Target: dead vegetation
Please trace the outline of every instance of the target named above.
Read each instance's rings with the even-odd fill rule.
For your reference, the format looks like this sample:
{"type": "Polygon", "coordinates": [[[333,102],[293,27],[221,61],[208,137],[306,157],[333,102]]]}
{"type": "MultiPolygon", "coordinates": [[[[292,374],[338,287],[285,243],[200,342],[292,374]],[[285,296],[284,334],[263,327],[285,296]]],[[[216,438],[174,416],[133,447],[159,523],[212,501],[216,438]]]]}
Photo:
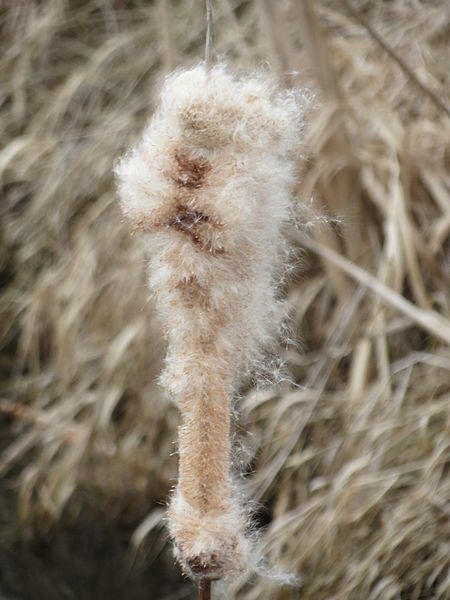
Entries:
{"type": "MultiPolygon", "coordinates": [[[[260,542],[270,562],[302,577],[301,591],[263,580],[234,582],[228,596],[244,599],[444,599],[450,597],[449,559],[450,241],[448,74],[449,10],[446,1],[343,2],[216,1],[214,47],[245,71],[266,60],[286,84],[317,87],[318,107],[311,115],[299,189],[300,232],[292,232],[293,244],[305,249],[287,287],[299,349],[292,343],[283,351],[296,384],[249,391],[241,401],[246,413],[241,426],[252,432],[245,442],[253,469],[243,484],[261,505],[260,522],[268,524],[260,542]]],[[[106,519],[137,528],[132,540],[137,546],[146,539],[150,562],[161,550],[157,535],[162,517],[161,506],[176,475],[172,444],[178,416],[155,386],[163,352],[158,325],[147,297],[142,249],[121,221],[112,179],[112,161],[137,135],[152,112],[157,83],[173,65],[197,63],[204,50],[204,4],[198,0],[178,2],[103,1],[69,2],[5,2],[1,8],[1,266],[3,283],[1,309],[1,472],[5,493],[0,507],[2,556],[31,528],[35,536],[53,539],[57,517],[83,519],[85,503],[101,507],[106,519]],[[21,532],[12,524],[13,507],[21,532]]],[[[30,598],[30,589],[23,587],[16,597],[30,598]]],[[[12,561],[0,559],[0,571],[12,561]]]]}

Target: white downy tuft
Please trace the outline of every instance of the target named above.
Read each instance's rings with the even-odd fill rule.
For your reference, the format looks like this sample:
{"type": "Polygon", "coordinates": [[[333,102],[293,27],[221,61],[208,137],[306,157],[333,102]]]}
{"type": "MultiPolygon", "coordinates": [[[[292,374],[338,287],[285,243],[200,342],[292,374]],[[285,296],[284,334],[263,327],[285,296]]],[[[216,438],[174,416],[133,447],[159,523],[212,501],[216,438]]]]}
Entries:
{"type": "Polygon", "coordinates": [[[116,169],[122,210],[137,230],[143,231],[150,260],[150,283],[169,343],[165,369],[160,379],[183,413],[179,444],[180,472],[178,487],[169,511],[169,526],[181,564],[187,572],[199,577],[219,578],[245,567],[245,521],[230,480],[230,401],[243,376],[256,364],[276,337],[281,315],[278,287],[286,256],[286,242],[282,232],[290,217],[295,170],[295,161],[302,125],[302,107],[294,93],[280,92],[265,75],[235,79],[223,65],[208,70],[202,65],[168,76],[161,93],[160,106],[143,135],[141,142],[118,162],[116,169]]]}

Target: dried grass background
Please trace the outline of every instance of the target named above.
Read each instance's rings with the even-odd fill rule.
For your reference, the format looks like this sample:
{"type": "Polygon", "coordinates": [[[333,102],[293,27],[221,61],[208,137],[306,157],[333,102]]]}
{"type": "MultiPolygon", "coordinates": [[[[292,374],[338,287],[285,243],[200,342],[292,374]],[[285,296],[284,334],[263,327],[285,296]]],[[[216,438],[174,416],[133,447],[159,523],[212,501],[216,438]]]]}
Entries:
{"type": "MultiPolygon", "coordinates": [[[[294,589],[260,579],[234,581],[226,597],[246,600],[331,599],[409,600],[450,598],[450,295],[449,4],[443,0],[328,1],[215,0],[214,49],[244,71],[266,62],[285,85],[309,86],[319,97],[310,118],[298,197],[304,226],[291,239],[302,251],[285,290],[292,309],[295,343],[282,350],[295,384],[246,390],[240,403],[244,413],[236,428],[243,441],[238,460],[247,464],[243,485],[258,503],[257,522],[263,531],[261,543],[271,563],[301,576],[302,587],[294,589]]],[[[1,2],[0,113],[1,272],[0,507],[0,593],[6,598],[194,598],[193,586],[180,578],[164,539],[163,505],[176,476],[175,433],[179,416],[155,385],[165,347],[146,290],[144,257],[139,243],[121,221],[112,178],[112,161],[137,137],[151,113],[161,77],[177,65],[195,64],[203,55],[205,28],[203,1],[85,0],[1,2]]]]}

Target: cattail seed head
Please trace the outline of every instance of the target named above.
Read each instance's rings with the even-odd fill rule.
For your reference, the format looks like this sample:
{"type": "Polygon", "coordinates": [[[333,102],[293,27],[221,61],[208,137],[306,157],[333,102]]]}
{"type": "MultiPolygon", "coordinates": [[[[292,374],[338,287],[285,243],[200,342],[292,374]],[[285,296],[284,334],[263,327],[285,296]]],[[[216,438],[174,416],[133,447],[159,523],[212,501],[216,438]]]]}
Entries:
{"type": "Polygon", "coordinates": [[[298,144],[302,112],[294,94],[279,92],[263,77],[236,79],[221,65],[206,71],[203,65],[189,70],[177,72],[167,79],[163,88],[159,108],[144,133],[142,141],[116,165],[122,211],[143,234],[150,259],[150,282],[169,342],[162,384],[177,402],[184,416],[179,432],[180,478],[169,512],[169,526],[182,566],[194,576],[215,578],[222,577],[243,566],[246,543],[243,534],[245,523],[234,493],[230,471],[230,401],[242,377],[261,356],[276,331],[280,314],[277,287],[285,254],[285,242],[281,230],[290,217],[294,171],[293,154],[298,144]]]}

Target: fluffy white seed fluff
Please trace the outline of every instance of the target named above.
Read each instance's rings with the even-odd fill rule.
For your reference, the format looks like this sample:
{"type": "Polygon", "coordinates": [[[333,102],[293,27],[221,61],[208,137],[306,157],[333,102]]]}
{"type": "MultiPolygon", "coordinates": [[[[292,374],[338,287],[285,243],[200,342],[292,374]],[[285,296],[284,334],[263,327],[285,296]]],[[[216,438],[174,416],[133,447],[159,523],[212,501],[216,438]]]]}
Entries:
{"type": "Polygon", "coordinates": [[[177,72],[167,79],[162,90],[159,108],[151,120],[139,144],[119,161],[116,167],[122,210],[136,228],[144,233],[150,261],[150,282],[169,342],[162,384],[177,402],[183,414],[179,443],[180,466],[179,481],[169,512],[169,526],[180,561],[186,571],[198,577],[220,578],[242,568],[245,554],[244,520],[234,495],[230,471],[230,400],[242,377],[260,357],[277,330],[280,315],[277,288],[286,252],[282,230],[290,215],[294,174],[294,152],[298,143],[301,119],[300,108],[293,94],[278,91],[264,76],[235,79],[224,66],[218,66],[207,72],[202,65],[191,69],[177,72]]]}

